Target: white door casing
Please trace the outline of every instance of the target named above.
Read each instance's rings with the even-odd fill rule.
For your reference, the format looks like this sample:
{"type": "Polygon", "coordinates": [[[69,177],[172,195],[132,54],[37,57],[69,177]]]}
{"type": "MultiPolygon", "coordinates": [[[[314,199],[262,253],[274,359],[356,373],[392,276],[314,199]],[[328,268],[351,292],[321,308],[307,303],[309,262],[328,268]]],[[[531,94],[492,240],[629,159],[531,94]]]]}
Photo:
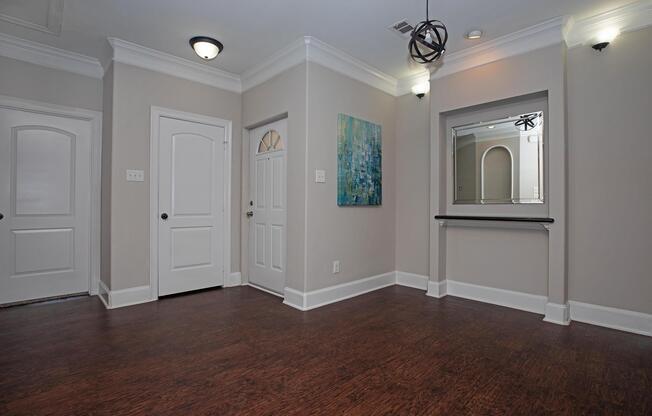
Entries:
{"type": "Polygon", "coordinates": [[[150,266],[151,270],[152,298],[170,294],[224,285],[225,277],[229,272],[229,261],[230,225],[229,221],[230,193],[230,145],[231,125],[228,121],[152,107],[152,160],[151,179],[153,228],[150,266]]]}
{"type": "Polygon", "coordinates": [[[96,293],[99,275],[99,211],[100,117],[98,113],[30,102],[0,96],[0,212],[4,217],[0,222],[0,303],[10,303],[80,293],[96,293]]]}
{"type": "Polygon", "coordinates": [[[250,204],[247,208],[249,213],[249,250],[248,271],[250,283],[279,294],[283,293],[285,284],[287,236],[287,209],[286,204],[287,196],[287,119],[282,119],[257,128],[250,131],[250,204]]]}

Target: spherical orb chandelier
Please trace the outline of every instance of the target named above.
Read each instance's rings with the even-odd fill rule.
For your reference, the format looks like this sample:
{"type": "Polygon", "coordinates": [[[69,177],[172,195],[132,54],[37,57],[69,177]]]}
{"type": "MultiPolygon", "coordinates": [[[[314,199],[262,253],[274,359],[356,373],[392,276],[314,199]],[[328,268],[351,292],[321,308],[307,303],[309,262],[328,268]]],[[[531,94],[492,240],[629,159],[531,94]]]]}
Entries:
{"type": "Polygon", "coordinates": [[[448,32],[445,25],[440,20],[429,20],[429,9],[428,0],[426,0],[426,20],[417,24],[411,34],[411,39],[408,46],[411,58],[417,62],[423,64],[428,64],[434,62],[440,58],[445,51],[445,47],[448,40],[448,32]]]}
{"type": "Polygon", "coordinates": [[[534,113],[530,114],[521,115],[520,117],[514,124],[517,129],[521,131],[528,131],[533,129],[540,124],[539,123],[540,113],[534,113]]]}

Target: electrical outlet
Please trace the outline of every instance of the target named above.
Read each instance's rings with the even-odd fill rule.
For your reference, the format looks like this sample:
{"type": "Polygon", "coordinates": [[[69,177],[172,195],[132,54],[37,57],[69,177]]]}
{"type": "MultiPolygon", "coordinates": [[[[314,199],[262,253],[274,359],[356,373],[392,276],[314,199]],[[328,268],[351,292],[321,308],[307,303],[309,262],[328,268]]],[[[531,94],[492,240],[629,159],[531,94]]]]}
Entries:
{"type": "Polygon", "coordinates": [[[340,261],[338,260],[334,261],[333,260],[332,269],[332,273],[335,274],[339,273],[340,271],[340,261]]]}
{"type": "Polygon", "coordinates": [[[315,182],[318,183],[325,183],[326,181],[326,171],[324,170],[315,170],[315,182]]]}
{"type": "Polygon", "coordinates": [[[127,170],[126,173],[126,180],[132,182],[143,182],[144,180],[144,171],[142,170],[127,170]]]}

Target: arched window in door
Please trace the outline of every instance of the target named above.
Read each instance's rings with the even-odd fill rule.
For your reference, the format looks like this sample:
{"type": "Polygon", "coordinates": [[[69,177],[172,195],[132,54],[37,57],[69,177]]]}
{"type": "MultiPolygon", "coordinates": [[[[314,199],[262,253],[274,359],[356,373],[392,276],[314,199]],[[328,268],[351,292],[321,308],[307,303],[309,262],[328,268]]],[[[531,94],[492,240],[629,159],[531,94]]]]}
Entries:
{"type": "Polygon", "coordinates": [[[264,134],[259,143],[257,153],[259,154],[277,151],[284,149],[283,140],[277,131],[271,130],[264,134]]]}

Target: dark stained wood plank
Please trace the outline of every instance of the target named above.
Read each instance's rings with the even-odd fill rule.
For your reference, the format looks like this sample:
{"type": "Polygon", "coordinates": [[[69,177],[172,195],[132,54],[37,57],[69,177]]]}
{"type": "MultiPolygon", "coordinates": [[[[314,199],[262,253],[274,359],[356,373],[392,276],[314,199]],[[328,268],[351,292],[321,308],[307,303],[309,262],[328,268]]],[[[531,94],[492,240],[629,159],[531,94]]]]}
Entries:
{"type": "Polygon", "coordinates": [[[163,299],[157,302],[107,312],[96,297],[0,309],[0,415],[220,415],[241,414],[264,415],[408,415],[601,414],[652,415],[652,338],[576,323],[563,327],[544,323],[538,315],[451,297],[439,300],[427,297],[420,291],[402,287],[391,287],[305,313],[283,306],[279,299],[245,286],[163,299]]]}

